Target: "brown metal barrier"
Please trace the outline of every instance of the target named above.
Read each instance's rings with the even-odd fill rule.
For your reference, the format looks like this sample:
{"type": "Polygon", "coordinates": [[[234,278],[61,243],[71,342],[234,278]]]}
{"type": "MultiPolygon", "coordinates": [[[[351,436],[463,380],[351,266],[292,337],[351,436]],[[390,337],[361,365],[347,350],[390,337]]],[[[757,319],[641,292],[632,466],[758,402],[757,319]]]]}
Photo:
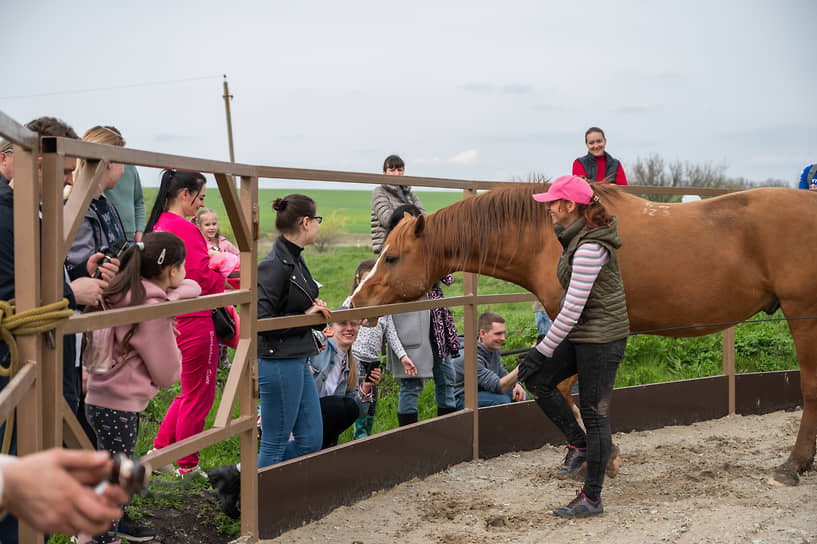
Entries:
{"type": "MultiPolygon", "coordinates": [[[[255,433],[257,390],[256,332],[321,322],[319,315],[256,320],[256,293],[258,222],[258,178],[265,178],[379,184],[386,182],[381,174],[260,166],[157,153],[53,137],[41,139],[0,111],[0,135],[15,143],[15,268],[17,308],[21,311],[62,299],[62,264],[93,195],[97,191],[103,168],[111,162],[213,173],[241,254],[240,290],[191,300],[115,310],[74,317],[55,330],[56,348],[48,347],[44,337],[21,337],[18,341],[23,368],[15,382],[0,393],[0,414],[17,407],[18,451],[22,455],[65,443],[72,447],[92,447],[62,399],[62,335],[232,304],[240,306],[241,337],[213,428],[143,458],[145,462],[157,467],[239,434],[242,470],[242,535],[259,536],[259,497],[266,513],[269,499],[288,497],[289,511],[271,509],[274,518],[264,516],[264,537],[326,509],[309,507],[314,489],[298,484],[305,501],[297,501],[279,491],[291,470],[300,474],[307,465],[318,475],[337,465],[323,463],[340,452],[368,446],[384,455],[402,455],[409,468],[393,477],[372,480],[348,496],[379,485],[391,485],[413,474],[427,474],[459,460],[476,459],[495,450],[481,447],[480,432],[487,433],[485,447],[492,442],[491,426],[479,423],[482,412],[490,424],[490,413],[477,409],[476,360],[477,305],[534,300],[530,293],[477,296],[477,274],[464,273],[464,296],[435,301],[414,302],[343,311],[348,318],[399,313],[444,306],[464,306],[465,364],[465,411],[405,428],[263,469],[256,478],[257,444],[255,433]],[[66,156],[83,158],[87,161],[67,202],[62,199],[63,162],[66,156]],[[42,160],[42,195],[37,182],[40,156],[42,160]],[[239,417],[231,419],[236,400],[239,404],[239,417]],[[42,222],[37,218],[42,201],[42,222]]],[[[465,199],[508,182],[476,181],[404,176],[405,182],[413,186],[462,189],[465,199]]],[[[731,191],[721,189],[631,186],[621,190],[635,193],[720,195],[731,191]]],[[[725,336],[724,368],[729,384],[729,411],[734,411],[734,341],[725,336]]],[[[21,523],[20,541],[27,544],[41,541],[42,535],[21,523]]]]}

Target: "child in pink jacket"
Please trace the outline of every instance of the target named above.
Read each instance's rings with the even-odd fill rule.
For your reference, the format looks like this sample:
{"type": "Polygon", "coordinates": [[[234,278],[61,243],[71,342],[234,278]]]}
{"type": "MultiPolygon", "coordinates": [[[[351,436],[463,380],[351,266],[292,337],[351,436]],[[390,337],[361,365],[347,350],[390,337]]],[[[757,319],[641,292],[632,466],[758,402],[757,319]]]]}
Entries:
{"type": "MultiPolygon", "coordinates": [[[[86,402],[86,415],[98,438],[97,448],[115,453],[122,452],[129,456],[133,455],[138,433],[139,415],[160,388],[167,388],[180,379],[181,353],[177,345],[173,318],[160,318],[129,325],[115,327],[112,358],[105,368],[89,369],[86,402]]],[[[185,245],[179,237],[169,232],[153,232],[145,235],[142,242],[130,247],[122,257],[120,271],[103,293],[106,308],[117,308],[192,298],[201,294],[201,288],[196,282],[185,278],[185,245]]],[[[107,532],[94,538],[95,543],[118,542],[116,521],[107,532]]]]}

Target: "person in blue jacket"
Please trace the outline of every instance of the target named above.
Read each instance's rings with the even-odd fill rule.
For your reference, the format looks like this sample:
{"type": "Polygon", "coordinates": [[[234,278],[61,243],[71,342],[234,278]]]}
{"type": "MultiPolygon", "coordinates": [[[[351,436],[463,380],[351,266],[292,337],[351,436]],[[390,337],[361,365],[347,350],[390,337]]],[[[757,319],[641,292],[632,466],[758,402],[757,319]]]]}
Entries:
{"type": "Polygon", "coordinates": [[[799,189],[817,191],[817,163],[806,166],[801,175],[799,185],[799,189]]]}

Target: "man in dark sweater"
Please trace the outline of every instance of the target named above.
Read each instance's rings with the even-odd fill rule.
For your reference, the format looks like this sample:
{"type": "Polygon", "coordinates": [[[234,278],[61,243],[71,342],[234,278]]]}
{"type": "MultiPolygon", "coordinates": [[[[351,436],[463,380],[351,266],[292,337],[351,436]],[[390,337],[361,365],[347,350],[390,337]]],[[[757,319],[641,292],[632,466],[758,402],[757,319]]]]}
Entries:
{"type": "MultiPolygon", "coordinates": [[[[509,372],[501,365],[500,352],[505,340],[506,328],[504,319],[499,314],[492,312],[485,312],[478,319],[479,339],[477,346],[477,363],[478,403],[479,407],[498,405],[528,399],[523,387],[517,383],[517,369],[509,372]]],[[[461,410],[464,406],[464,360],[461,356],[454,360],[456,375],[454,387],[457,406],[461,410]]]]}

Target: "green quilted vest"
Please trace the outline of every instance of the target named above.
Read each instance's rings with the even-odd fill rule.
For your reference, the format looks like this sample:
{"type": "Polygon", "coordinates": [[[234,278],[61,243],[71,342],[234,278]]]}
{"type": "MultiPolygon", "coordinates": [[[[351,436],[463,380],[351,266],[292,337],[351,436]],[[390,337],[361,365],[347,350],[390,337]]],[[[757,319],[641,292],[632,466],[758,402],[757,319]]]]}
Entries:
{"type": "MultiPolygon", "coordinates": [[[[571,278],[573,255],[580,244],[588,242],[597,242],[609,251],[610,259],[602,268],[592,288],[585,307],[577,323],[566,339],[578,343],[607,343],[627,337],[629,330],[629,323],[625,295],[616,252],[621,245],[621,241],[617,233],[615,219],[610,226],[603,226],[589,230],[585,228],[583,219],[579,219],[564,230],[559,236],[564,249],[558,262],[557,277],[563,289],[567,290],[571,278]]],[[[563,294],[560,307],[565,303],[563,294]]]]}

